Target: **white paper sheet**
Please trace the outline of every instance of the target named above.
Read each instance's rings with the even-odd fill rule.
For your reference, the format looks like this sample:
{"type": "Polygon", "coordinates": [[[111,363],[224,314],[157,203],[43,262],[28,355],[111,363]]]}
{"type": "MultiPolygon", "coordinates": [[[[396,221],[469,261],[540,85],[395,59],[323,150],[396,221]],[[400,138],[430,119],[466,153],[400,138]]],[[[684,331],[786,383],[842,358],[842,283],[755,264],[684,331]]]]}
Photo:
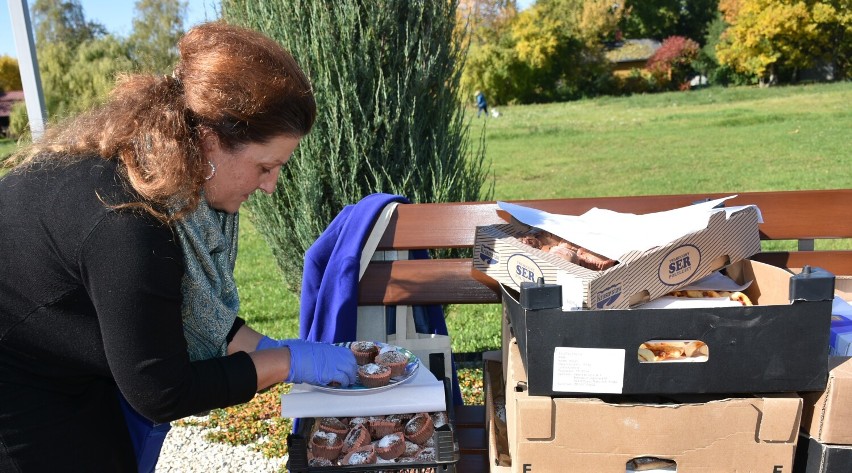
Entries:
{"type": "Polygon", "coordinates": [[[426,412],[446,411],[444,384],[440,381],[424,366],[420,366],[414,376],[407,382],[390,388],[378,391],[345,391],[335,392],[319,390],[309,385],[303,384],[293,385],[290,392],[281,396],[281,416],[291,418],[364,416],[426,412]]]}
{"type": "MultiPolygon", "coordinates": [[[[667,211],[639,215],[594,208],[580,216],[554,214],[531,208],[504,202],[498,202],[499,208],[509,213],[522,223],[545,230],[573,243],[607,257],[618,260],[621,256],[631,251],[645,251],[668,243],[683,236],[706,228],[711,215],[718,212],[725,212],[727,216],[751,206],[743,206],[714,209],[718,204],[737,196],[734,195],[667,211]]],[[[758,213],[759,222],[763,221],[758,213]]]]}
{"type": "Polygon", "coordinates": [[[711,298],[713,297],[699,298],[678,297],[670,296],[664,296],[634,307],[634,309],[675,309],[696,308],[719,307],[742,307],[741,303],[737,301],[733,301],[726,297],[711,298]]]}

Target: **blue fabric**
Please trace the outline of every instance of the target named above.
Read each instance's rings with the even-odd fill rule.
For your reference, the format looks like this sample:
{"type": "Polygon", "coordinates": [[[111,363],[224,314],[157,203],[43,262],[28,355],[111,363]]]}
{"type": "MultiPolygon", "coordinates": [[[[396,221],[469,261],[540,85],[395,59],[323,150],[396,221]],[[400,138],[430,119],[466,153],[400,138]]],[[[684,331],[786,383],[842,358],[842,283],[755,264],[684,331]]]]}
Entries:
{"type": "Polygon", "coordinates": [[[366,196],[356,204],[345,206],[307,251],[305,257],[301,297],[300,326],[300,338],[331,343],[354,340],[356,334],[358,297],[358,279],[362,249],[378,216],[387,204],[394,202],[409,203],[406,198],[396,195],[379,193],[366,196]]]}
{"type": "Polygon", "coordinates": [[[161,449],[167,434],[171,427],[170,423],[155,424],[135,411],[126,400],[119,391],[118,396],[128,429],[136,457],[139,473],[154,473],[161,449]]]}
{"type": "MultiPolygon", "coordinates": [[[[355,204],[344,207],[306,253],[302,285],[300,319],[300,339],[333,343],[354,340],[356,336],[358,297],[358,280],[362,250],[378,216],[387,204],[394,202],[405,204],[411,203],[403,196],[381,193],[376,193],[365,197],[355,204]]],[[[448,334],[442,306],[429,306],[425,318],[419,316],[416,325],[422,328],[427,324],[429,329],[417,332],[444,335],[448,334]]],[[[463,404],[455,371],[453,367],[454,403],[463,404]]],[[[412,252],[412,258],[428,258],[428,251],[412,252]]]]}

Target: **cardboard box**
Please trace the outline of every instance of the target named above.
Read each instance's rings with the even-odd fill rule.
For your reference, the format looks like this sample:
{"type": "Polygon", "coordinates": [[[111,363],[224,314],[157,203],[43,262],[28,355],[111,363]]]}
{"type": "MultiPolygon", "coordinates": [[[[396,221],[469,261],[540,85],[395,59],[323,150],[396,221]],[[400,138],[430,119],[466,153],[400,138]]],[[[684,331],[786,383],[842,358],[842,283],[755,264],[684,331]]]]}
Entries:
{"type": "MultiPolygon", "coordinates": [[[[746,472],[791,473],[800,424],[801,399],[794,394],[782,394],[763,397],[717,398],[708,401],[657,404],[621,402],[608,402],[595,398],[555,398],[531,395],[524,389],[525,375],[519,352],[515,347],[508,356],[509,363],[506,393],[508,439],[513,473],[585,472],[606,473],[625,473],[627,462],[635,458],[652,457],[676,461],[678,473],[721,472],[727,473],[746,472]]],[[[683,397],[692,401],[710,396],[683,397]]]]}
{"type": "Polygon", "coordinates": [[[505,387],[502,375],[503,371],[501,364],[502,352],[489,352],[483,355],[483,373],[485,405],[485,423],[488,442],[488,459],[491,473],[509,473],[511,469],[511,459],[509,452],[506,425],[505,387]]]}
{"type": "Polygon", "coordinates": [[[503,286],[503,304],[508,307],[509,321],[529,376],[529,394],[539,396],[569,396],[587,393],[632,394],[713,393],[749,393],[823,391],[827,382],[831,300],[789,302],[791,281],[801,282],[801,278],[776,267],[744,260],[728,268],[729,275],[740,282],[753,280],[747,292],[755,306],[681,309],[589,310],[564,312],[559,309],[524,310],[515,294],[503,286]],[[639,362],[638,347],[649,340],[702,340],[710,349],[705,362],[639,362]]]}
{"type": "Polygon", "coordinates": [[[801,433],[798,443],[794,464],[793,473],[847,473],[852,472],[852,445],[835,445],[822,443],[811,437],[801,433]]]}
{"type": "Polygon", "coordinates": [[[605,271],[593,271],[521,243],[515,236],[527,231],[531,227],[518,223],[477,227],[474,249],[473,268],[518,291],[521,283],[526,281],[537,282],[541,278],[548,282],[562,285],[563,308],[625,309],[643,300],[653,300],[717,270],[725,265],[751,256],[760,251],[758,224],[758,210],[754,207],[747,207],[727,217],[725,212],[717,212],[711,215],[707,228],[684,236],[665,245],[646,251],[631,252],[621,258],[618,264],[605,271]]]}
{"type": "Polygon", "coordinates": [[[804,401],[802,424],[802,430],[807,433],[818,442],[829,444],[839,444],[852,445],[852,357],[832,357],[829,361],[830,370],[826,390],[819,392],[801,393],[804,401]]]}

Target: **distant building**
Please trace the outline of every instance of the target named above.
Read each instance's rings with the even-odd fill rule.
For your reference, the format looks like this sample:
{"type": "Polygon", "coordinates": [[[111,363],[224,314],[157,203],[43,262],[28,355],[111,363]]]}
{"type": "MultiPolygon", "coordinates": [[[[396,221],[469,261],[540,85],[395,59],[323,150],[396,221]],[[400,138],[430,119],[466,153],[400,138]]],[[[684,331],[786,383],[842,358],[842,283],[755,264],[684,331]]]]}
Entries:
{"type": "Polygon", "coordinates": [[[651,39],[627,39],[611,45],[605,54],[607,58],[613,63],[613,72],[616,76],[623,77],[628,77],[633,69],[645,70],[647,62],[661,46],[661,42],[651,39]]]}
{"type": "Polygon", "coordinates": [[[0,95],[0,137],[5,137],[10,123],[10,116],[12,108],[16,103],[24,101],[24,91],[10,91],[0,95]]]}

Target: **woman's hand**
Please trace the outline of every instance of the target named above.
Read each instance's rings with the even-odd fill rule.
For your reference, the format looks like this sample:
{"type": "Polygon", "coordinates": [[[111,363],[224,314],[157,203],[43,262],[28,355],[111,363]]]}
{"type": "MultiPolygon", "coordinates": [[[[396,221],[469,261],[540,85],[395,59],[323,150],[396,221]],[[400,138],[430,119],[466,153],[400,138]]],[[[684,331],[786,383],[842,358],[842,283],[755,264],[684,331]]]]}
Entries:
{"type": "Polygon", "coordinates": [[[357,364],[351,350],[345,347],[297,339],[277,340],[264,336],[259,341],[256,347],[256,351],[288,347],[290,352],[290,371],[285,381],[295,383],[304,383],[316,385],[326,385],[334,382],[344,386],[352,385],[356,380],[357,364]]]}
{"type": "Polygon", "coordinates": [[[291,356],[290,373],[285,381],[295,383],[304,383],[323,386],[333,382],[345,386],[353,385],[357,378],[357,364],[353,353],[349,348],[330,344],[298,340],[283,340],[285,346],[289,347],[291,356]]]}

